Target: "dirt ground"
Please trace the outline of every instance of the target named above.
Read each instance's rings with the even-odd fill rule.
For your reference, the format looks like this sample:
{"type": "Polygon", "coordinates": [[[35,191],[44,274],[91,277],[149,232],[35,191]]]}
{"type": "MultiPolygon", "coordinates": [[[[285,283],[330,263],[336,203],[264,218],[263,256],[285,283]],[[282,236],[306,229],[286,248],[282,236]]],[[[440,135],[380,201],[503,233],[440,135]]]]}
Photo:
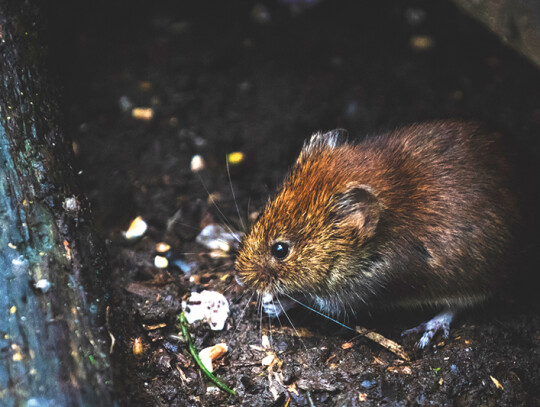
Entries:
{"type": "Polygon", "coordinates": [[[425,406],[540,406],[540,320],[536,285],[525,291],[507,290],[497,300],[462,316],[454,323],[450,337],[420,351],[414,348],[414,340],[401,339],[400,332],[432,316],[435,310],[419,313],[375,312],[356,322],[404,345],[413,358],[409,363],[378,345],[303,309],[291,312],[291,323],[262,317],[252,296],[234,283],[234,252],[218,258],[194,239],[207,224],[229,222],[237,231],[241,229],[224,161],[230,152],[243,152],[244,161],[231,167],[230,176],[243,220],[256,213],[292,163],[304,139],[318,129],[346,128],[352,138],[413,121],[458,116],[483,120],[507,131],[509,141],[535,158],[540,157],[540,71],[447,2],[406,0],[384,1],[324,1],[302,10],[292,8],[284,1],[201,1],[133,2],[58,2],[49,9],[54,30],[51,41],[64,94],[68,130],[73,137],[78,170],[98,225],[109,248],[111,266],[110,329],[116,340],[112,353],[117,396],[121,406],[425,406]],[[206,324],[189,326],[198,349],[224,341],[230,351],[217,363],[216,374],[237,391],[237,398],[217,390],[193,363],[176,325],[182,301],[189,292],[206,290],[223,292],[230,302],[231,314],[223,331],[211,331],[206,324]],[[122,233],[137,215],[147,221],[148,229],[142,238],[127,242],[122,233]],[[157,242],[169,243],[169,268],[156,268],[154,262],[157,242]],[[193,155],[202,155],[207,167],[196,175],[189,169],[193,155]],[[151,108],[152,118],[132,116],[135,107],[151,108]],[[269,337],[270,349],[263,348],[262,337],[269,337]]]}

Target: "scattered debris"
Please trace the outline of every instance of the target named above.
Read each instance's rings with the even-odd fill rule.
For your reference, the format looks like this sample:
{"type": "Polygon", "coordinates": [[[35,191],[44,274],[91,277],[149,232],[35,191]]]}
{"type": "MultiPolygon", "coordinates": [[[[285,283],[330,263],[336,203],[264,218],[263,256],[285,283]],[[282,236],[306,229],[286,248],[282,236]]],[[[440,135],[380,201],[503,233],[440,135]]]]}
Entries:
{"type": "Polygon", "coordinates": [[[251,11],[251,19],[255,22],[259,24],[266,24],[270,22],[271,20],[271,14],[268,8],[264,4],[260,3],[256,3],[253,7],[251,11]]]}
{"type": "Polygon", "coordinates": [[[269,354],[263,358],[261,362],[262,366],[271,366],[275,359],[276,358],[274,354],[269,354]]]}
{"type": "Polygon", "coordinates": [[[190,167],[192,172],[195,173],[205,169],[206,165],[204,160],[202,156],[198,155],[194,155],[191,160],[191,162],[190,167]]]}
{"type": "Polygon", "coordinates": [[[244,158],[244,153],[240,152],[232,152],[227,155],[227,162],[231,165],[237,165],[243,162],[244,158]]]}
{"type": "Polygon", "coordinates": [[[213,361],[217,360],[223,356],[228,350],[228,346],[224,343],[220,343],[215,345],[202,349],[199,353],[200,358],[204,365],[210,372],[214,371],[213,365],[213,361]]]}
{"type": "Polygon", "coordinates": [[[46,279],[39,279],[34,285],[35,288],[40,290],[44,293],[47,293],[49,290],[51,286],[51,283],[46,279]]]}
{"type": "Polygon", "coordinates": [[[405,11],[405,17],[408,24],[412,26],[416,26],[419,25],[425,21],[427,15],[426,11],[420,8],[414,8],[410,7],[412,8],[407,8],[405,11]]]}
{"type": "Polygon", "coordinates": [[[261,345],[264,351],[265,350],[270,350],[271,348],[270,340],[269,339],[268,335],[264,334],[261,339],[261,345]]]}
{"type": "Polygon", "coordinates": [[[424,51],[430,49],[434,46],[434,42],[431,37],[422,35],[417,35],[412,37],[411,38],[409,44],[415,50],[420,51],[424,51]]]}
{"type": "Polygon", "coordinates": [[[169,263],[167,258],[159,255],[156,255],[154,259],[154,263],[155,267],[163,269],[163,268],[167,268],[169,263]]]}
{"type": "Polygon", "coordinates": [[[356,332],[372,341],[377,343],[395,354],[399,357],[406,361],[410,361],[410,358],[407,354],[398,343],[389,339],[378,333],[374,332],[362,327],[356,326],[356,332]]]}
{"type": "Polygon", "coordinates": [[[156,244],[156,252],[160,253],[164,253],[168,252],[171,248],[172,247],[168,244],[164,242],[160,242],[156,244]]]}
{"type": "Polygon", "coordinates": [[[188,323],[185,312],[182,311],[179,317],[180,326],[181,328],[182,334],[188,345],[189,351],[196,363],[207,376],[211,381],[224,391],[234,396],[237,395],[235,391],[231,389],[224,383],[215,376],[207,369],[201,360],[191,337],[188,330],[188,323]]]}
{"type": "Polygon", "coordinates": [[[137,107],[132,109],[132,117],[138,120],[147,121],[149,121],[153,119],[154,115],[154,109],[150,108],[137,107]]]}
{"type": "Polygon", "coordinates": [[[152,89],[152,82],[148,81],[141,80],[138,84],[139,85],[139,89],[143,91],[148,91],[152,89]]]}
{"type": "Polygon", "coordinates": [[[504,390],[504,388],[500,382],[494,377],[490,375],[490,378],[495,385],[497,389],[504,390]]]}
{"type": "Polygon", "coordinates": [[[139,337],[133,341],[132,350],[133,355],[137,356],[141,356],[143,354],[144,350],[144,345],[143,347],[142,339],[139,337]]]}
{"type": "Polygon", "coordinates": [[[202,320],[208,323],[212,330],[222,330],[229,315],[229,305],[227,300],[221,293],[214,291],[209,291],[205,290],[200,293],[192,292],[188,301],[181,304],[185,312],[185,317],[189,324],[199,320],[202,320]]]}
{"type": "Polygon", "coordinates": [[[64,201],[62,206],[66,211],[73,214],[77,214],[80,210],[80,204],[76,197],[72,196],[73,197],[67,197],[64,201]]]}
{"type": "Polygon", "coordinates": [[[152,325],[142,324],[143,328],[148,331],[150,331],[166,327],[168,325],[165,323],[160,323],[158,324],[152,325]]]}
{"type": "Polygon", "coordinates": [[[223,226],[215,224],[211,224],[206,226],[196,238],[196,242],[211,250],[216,250],[224,252],[228,252],[232,248],[236,247],[236,246],[240,240],[240,234],[227,231],[223,226]]]}
{"type": "Polygon", "coordinates": [[[72,257],[70,245],[70,243],[66,240],[63,241],[64,248],[66,252],[65,256],[68,261],[71,261],[72,257]]]}
{"type": "Polygon", "coordinates": [[[192,273],[196,268],[198,263],[194,262],[187,263],[180,259],[175,259],[171,261],[175,266],[179,268],[183,273],[188,275],[192,273]]]}
{"type": "Polygon", "coordinates": [[[110,327],[110,306],[108,305],[107,304],[105,317],[106,319],[106,328],[108,332],[111,339],[111,345],[110,343],[109,353],[112,354],[113,352],[116,341],[115,337],[112,333],[110,327]]]}
{"type": "Polygon", "coordinates": [[[133,104],[130,99],[129,97],[124,95],[119,98],[118,103],[119,106],[121,111],[125,113],[131,110],[133,106],[133,104]]]}
{"type": "Polygon", "coordinates": [[[143,236],[147,230],[148,226],[141,216],[137,216],[131,223],[127,231],[124,232],[124,236],[127,240],[131,240],[136,239],[143,236]]]}

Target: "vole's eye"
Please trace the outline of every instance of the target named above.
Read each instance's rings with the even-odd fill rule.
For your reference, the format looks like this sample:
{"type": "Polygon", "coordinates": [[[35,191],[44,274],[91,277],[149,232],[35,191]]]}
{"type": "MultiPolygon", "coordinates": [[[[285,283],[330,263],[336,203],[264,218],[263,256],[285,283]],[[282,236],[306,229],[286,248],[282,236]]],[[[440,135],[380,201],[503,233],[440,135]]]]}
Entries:
{"type": "Polygon", "coordinates": [[[282,260],[287,257],[290,251],[290,247],[288,243],[282,242],[275,242],[271,247],[271,255],[275,258],[279,260],[282,260]]]}

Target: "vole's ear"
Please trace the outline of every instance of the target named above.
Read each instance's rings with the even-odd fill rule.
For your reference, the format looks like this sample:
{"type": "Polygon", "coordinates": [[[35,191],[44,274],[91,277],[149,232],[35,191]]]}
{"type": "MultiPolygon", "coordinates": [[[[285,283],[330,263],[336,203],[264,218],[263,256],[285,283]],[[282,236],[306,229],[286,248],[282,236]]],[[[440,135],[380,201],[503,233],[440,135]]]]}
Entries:
{"type": "Polygon", "coordinates": [[[334,207],[333,212],[341,223],[352,227],[359,230],[366,237],[371,237],[375,232],[379,221],[381,209],[381,203],[375,194],[369,186],[355,183],[350,183],[344,191],[339,193],[334,196],[334,207]]]}
{"type": "Polygon", "coordinates": [[[335,148],[347,142],[348,134],[346,130],[342,129],[336,129],[326,132],[327,133],[318,132],[312,135],[310,139],[304,143],[299,159],[301,160],[313,152],[322,150],[330,148],[331,149],[335,148]]]}

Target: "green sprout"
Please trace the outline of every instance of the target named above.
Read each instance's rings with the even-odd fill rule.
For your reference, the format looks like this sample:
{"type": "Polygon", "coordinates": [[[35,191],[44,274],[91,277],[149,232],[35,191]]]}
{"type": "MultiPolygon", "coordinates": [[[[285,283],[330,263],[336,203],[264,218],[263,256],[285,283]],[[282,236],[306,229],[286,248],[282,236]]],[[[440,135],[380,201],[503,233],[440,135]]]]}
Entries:
{"type": "Polygon", "coordinates": [[[195,361],[199,367],[209,379],[211,381],[219,388],[224,391],[236,397],[236,392],[228,387],[227,385],[215,376],[204,365],[202,361],[190,335],[188,331],[188,323],[183,310],[179,316],[180,328],[183,336],[187,343],[189,351],[195,361]]]}

